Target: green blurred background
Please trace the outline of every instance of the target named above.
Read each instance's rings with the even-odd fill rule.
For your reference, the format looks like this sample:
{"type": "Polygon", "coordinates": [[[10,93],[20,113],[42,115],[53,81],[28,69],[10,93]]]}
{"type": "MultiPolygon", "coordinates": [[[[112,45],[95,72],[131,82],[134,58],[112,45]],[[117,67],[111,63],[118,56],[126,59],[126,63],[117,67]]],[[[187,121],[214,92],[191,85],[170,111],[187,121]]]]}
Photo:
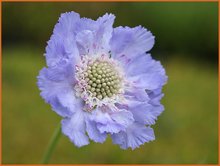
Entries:
{"type": "Polygon", "coordinates": [[[165,110],[154,126],[156,138],[154,142],[148,143],[135,150],[122,150],[109,139],[103,144],[98,144],[93,142],[89,145],[81,148],[76,148],[63,134],[51,158],[50,163],[74,164],[78,163],[82,164],[91,163],[96,164],[100,163],[111,164],[148,164],[152,163],[159,164],[204,164],[216,164],[218,160],[218,47],[218,2],[177,3],[171,2],[161,3],[157,2],[133,3],[124,2],[110,3],[57,3],[16,3],[2,2],[2,39],[3,43],[2,72],[2,118],[3,122],[2,149],[3,163],[39,163],[45,148],[53,132],[61,118],[53,112],[40,96],[36,81],[36,77],[40,69],[46,65],[43,55],[46,44],[58,19],[60,13],[73,10],[79,13],[83,17],[89,17],[95,19],[107,12],[115,14],[116,18],[114,26],[135,26],[142,25],[152,31],[156,38],[156,43],[151,52],[154,58],[160,60],[167,72],[169,78],[168,83],[164,88],[165,96],[162,101],[165,106],[165,110]]]}

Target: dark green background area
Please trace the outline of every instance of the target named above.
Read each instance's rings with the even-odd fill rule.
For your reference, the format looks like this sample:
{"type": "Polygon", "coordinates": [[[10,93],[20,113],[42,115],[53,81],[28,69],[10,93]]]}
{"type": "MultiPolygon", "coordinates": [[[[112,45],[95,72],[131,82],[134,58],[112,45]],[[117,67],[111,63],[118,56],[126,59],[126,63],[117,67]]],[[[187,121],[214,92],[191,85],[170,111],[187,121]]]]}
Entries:
{"type": "Polygon", "coordinates": [[[165,68],[169,78],[168,83],[163,90],[165,94],[162,102],[166,108],[154,126],[156,139],[154,142],[148,143],[135,150],[121,150],[117,145],[113,145],[109,138],[104,144],[92,143],[86,147],[76,148],[63,134],[49,163],[82,164],[105,164],[184,164],[216,164],[218,160],[218,76],[217,68],[218,54],[218,2],[178,3],[160,3],[156,2],[134,3],[121,2],[113,3],[46,3],[3,3],[2,5],[2,38],[3,44],[2,69],[2,122],[3,126],[2,147],[3,163],[39,163],[48,142],[53,132],[61,118],[52,111],[49,105],[44,102],[40,96],[36,82],[39,71],[45,64],[44,53],[46,44],[59,17],[62,12],[73,11],[78,12],[81,16],[95,19],[108,12],[116,15],[115,26],[128,26],[133,27],[141,25],[150,30],[156,36],[156,42],[154,47],[151,51],[153,57],[161,62],[165,68]]]}
{"type": "Polygon", "coordinates": [[[153,50],[153,53],[157,53],[166,54],[166,57],[170,57],[173,52],[180,52],[191,58],[194,57],[198,60],[218,61],[216,56],[218,51],[217,45],[218,13],[218,6],[216,2],[184,3],[154,3],[150,2],[146,3],[128,3],[124,2],[110,3],[54,3],[3,3],[3,44],[11,43],[26,42],[36,45],[43,49],[52,32],[54,26],[61,12],[74,11],[80,13],[82,17],[87,17],[95,19],[107,12],[115,14],[116,18],[114,26],[133,26],[141,25],[151,30],[156,37],[156,44],[153,50]]]}

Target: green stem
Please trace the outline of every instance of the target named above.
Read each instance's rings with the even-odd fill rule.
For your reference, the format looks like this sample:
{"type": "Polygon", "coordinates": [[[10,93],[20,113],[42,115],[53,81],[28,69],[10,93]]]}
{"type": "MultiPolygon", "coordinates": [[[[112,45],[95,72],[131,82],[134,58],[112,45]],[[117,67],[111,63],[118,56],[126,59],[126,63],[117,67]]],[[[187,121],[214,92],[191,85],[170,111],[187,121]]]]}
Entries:
{"type": "Polygon", "coordinates": [[[53,151],[54,151],[56,145],[61,135],[61,128],[60,123],[55,130],[48,144],[45,152],[41,162],[43,164],[47,164],[51,156],[53,151]]]}

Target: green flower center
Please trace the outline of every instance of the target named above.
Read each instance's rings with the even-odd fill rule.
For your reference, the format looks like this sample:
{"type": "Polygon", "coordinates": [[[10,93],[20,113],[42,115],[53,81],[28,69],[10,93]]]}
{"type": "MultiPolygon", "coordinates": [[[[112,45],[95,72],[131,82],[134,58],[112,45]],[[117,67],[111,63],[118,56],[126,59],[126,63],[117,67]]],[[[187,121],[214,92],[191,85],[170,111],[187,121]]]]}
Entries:
{"type": "Polygon", "coordinates": [[[104,99],[106,97],[112,97],[113,95],[118,93],[120,86],[120,80],[121,80],[118,73],[114,68],[113,65],[107,62],[103,61],[95,61],[94,63],[88,66],[86,71],[85,71],[84,75],[86,79],[85,79],[87,83],[86,89],[91,92],[92,96],[97,98],[100,100],[104,99]]]}

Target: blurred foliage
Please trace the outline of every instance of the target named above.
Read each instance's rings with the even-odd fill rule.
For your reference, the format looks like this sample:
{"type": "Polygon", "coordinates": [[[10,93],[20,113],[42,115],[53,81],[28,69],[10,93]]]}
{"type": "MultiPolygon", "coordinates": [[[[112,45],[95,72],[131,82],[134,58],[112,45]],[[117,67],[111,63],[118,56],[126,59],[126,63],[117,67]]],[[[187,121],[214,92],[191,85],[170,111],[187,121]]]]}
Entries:
{"type": "Polygon", "coordinates": [[[200,60],[211,61],[217,64],[218,42],[218,2],[209,2],[191,3],[193,2],[176,3],[172,2],[166,3],[151,2],[145,3],[112,2],[86,3],[45,3],[15,3],[3,2],[2,8],[3,12],[2,16],[3,20],[3,43],[5,44],[22,42],[29,43],[36,45],[43,49],[52,32],[54,26],[57,21],[60,14],[69,11],[75,11],[81,14],[82,17],[87,17],[95,19],[107,12],[115,14],[116,18],[114,26],[133,26],[141,25],[151,30],[156,37],[156,44],[151,53],[155,53],[159,52],[167,57],[171,56],[172,52],[179,52],[190,57],[200,60]]]}
{"type": "Polygon", "coordinates": [[[52,33],[53,28],[58,19],[60,13],[73,10],[80,13],[82,17],[90,17],[94,19],[107,12],[115,14],[116,18],[114,26],[133,26],[141,25],[149,29],[156,37],[156,43],[151,52],[154,58],[159,59],[166,69],[169,78],[164,90],[165,96],[162,101],[165,107],[165,111],[158,119],[157,124],[153,126],[155,130],[156,140],[135,150],[122,150],[109,139],[103,144],[98,144],[93,142],[89,145],[78,149],[63,135],[51,159],[51,163],[82,164],[92,163],[97,164],[103,163],[108,164],[149,164],[153,163],[158,164],[217,164],[218,158],[218,77],[217,69],[218,49],[217,29],[218,25],[218,2],[182,3],[156,3],[152,2],[146,3],[129,3],[125,2],[111,3],[57,3],[28,3],[2,2],[2,30],[3,34],[2,81],[2,153],[3,163],[8,164],[38,163],[53,132],[61,118],[52,111],[49,105],[45,104],[39,93],[36,83],[39,70],[46,64],[43,55],[46,43],[52,33]]]}

